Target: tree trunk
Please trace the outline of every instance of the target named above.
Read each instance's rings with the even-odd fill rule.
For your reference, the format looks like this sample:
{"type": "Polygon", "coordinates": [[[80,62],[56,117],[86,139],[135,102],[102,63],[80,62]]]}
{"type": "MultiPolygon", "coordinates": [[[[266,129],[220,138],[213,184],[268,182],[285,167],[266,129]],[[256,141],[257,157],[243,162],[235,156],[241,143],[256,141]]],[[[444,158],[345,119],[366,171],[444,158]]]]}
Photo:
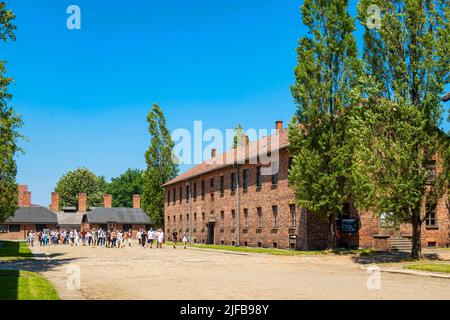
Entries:
{"type": "Polygon", "coordinates": [[[336,216],[334,213],[329,215],[329,230],[327,250],[335,250],[337,246],[336,227],[336,216]]]}
{"type": "Polygon", "coordinates": [[[411,220],[412,226],[412,244],[411,257],[415,259],[420,259],[421,257],[421,227],[422,223],[419,212],[417,213],[412,216],[411,220]]]}

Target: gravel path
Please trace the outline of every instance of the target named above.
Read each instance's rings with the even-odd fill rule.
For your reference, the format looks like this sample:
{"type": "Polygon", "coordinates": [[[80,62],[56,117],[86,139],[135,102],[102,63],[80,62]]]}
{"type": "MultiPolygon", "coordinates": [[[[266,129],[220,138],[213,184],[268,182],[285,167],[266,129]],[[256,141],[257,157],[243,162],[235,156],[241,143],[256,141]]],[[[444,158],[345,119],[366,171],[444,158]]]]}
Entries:
{"type": "MultiPolygon", "coordinates": [[[[62,299],[450,299],[450,280],[401,274],[381,273],[381,288],[369,290],[367,286],[368,276],[367,270],[347,256],[278,256],[262,254],[232,254],[221,252],[166,247],[162,249],[144,249],[136,246],[132,248],[114,249],[83,247],[55,246],[41,249],[50,259],[41,258],[35,261],[16,262],[14,268],[18,267],[42,272],[54,284],[62,299]],[[72,278],[80,268],[80,290],[67,288],[67,278],[72,278]]],[[[1,263],[0,268],[11,267],[11,264],[1,263]]]]}

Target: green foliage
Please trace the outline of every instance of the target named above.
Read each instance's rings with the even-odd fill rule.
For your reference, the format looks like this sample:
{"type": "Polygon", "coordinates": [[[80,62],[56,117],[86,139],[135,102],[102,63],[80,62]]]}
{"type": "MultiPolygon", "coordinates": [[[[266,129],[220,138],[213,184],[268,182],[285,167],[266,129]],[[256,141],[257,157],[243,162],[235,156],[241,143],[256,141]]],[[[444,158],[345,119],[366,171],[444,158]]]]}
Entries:
{"type": "Polygon", "coordinates": [[[73,171],[70,171],[61,177],[56,186],[55,191],[59,193],[60,199],[60,207],[78,207],[78,193],[87,193],[87,203],[88,207],[103,207],[103,199],[106,189],[106,182],[103,176],[99,177],[89,170],[85,168],[79,168],[73,171]]]}
{"type": "Polygon", "coordinates": [[[174,145],[169,131],[166,126],[166,120],[160,107],[154,103],[152,110],[148,113],[147,120],[149,123],[149,131],[151,139],[150,145],[145,154],[147,167],[144,173],[143,178],[142,207],[152,219],[153,223],[157,226],[162,226],[164,213],[164,193],[163,184],[176,177],[178,171],[178,167],[174,158],[173,151],[174,145]]]}
{"type": "Polygon", "coordinates": [[[242,146],[243,144],[244,135],[244,131],[243,127],[239,124],[235,127],[234,131],[233,144],[233,148],[237,148],[242,146]]]}
{"type": "Polygon", "coordinates": [[[289,127],[290,152],[293,156],[293,164],[289,178],[294,190],[298,204],[326,219],[331,224],[328,244],[329,248],[336,248],[336,219],[342,211],[344,204],[349,201],[351,193],[351,184],[349,180],[351,164],[351,150],[346,138],[347,130],[347,109],[349,108],[351,88],[357,83],[361,69],[355,40],[353,34],[355,27],[354,20],[348,13],[348,1],[344,0],[335,1],[305,0],[302,10],[303,22],[309,29],[308,35],[300,39],[298,50],[298,64],[295,70],[296,83],[291,90],[297,106],[297,112],[289,127]]]}
{"type": "Polygon", "coordinates": [[[143,171],[136,169],[128,169],[127,171],[118,177],[112,178],[106,189],[108,194],[112,194],[113,203],[113,207],[124,207],[131,208],[133,205],[133,195],[142,193],[143,177],[143,171]]]}
{"type": "Polygon", "coordinates": [[[421,254],[420,237],[421,224],[424,220],[421,208],[424,203],[429,203],[432,208],[442,196],[448,183],[444,180],[448,175],[448,136],[437,129],[443,119],[443,111],[440,105],[440,98],[444,88],[449,82],[450,60],[450,4],[449,0],[413,1],[403,1],[361,0],[358,6],[359,18],[364,24],[368,17],[367,8],[371,5],[378,5],[383,13],[379,30],[367,28],[364,36],[365,46],[364,57],[366,72],[369,80],[365,89],[357,88],[354,96],[368,97],[366,101],[359,100],[359,113],[355,113],[354,130],[358,160],[355,164],[354,178],[356,179],[358,203],[362,206],[374,206],[379,211],[392,211],[395,220],[411,222],[413,231],[413,245],[412,256],[417,259],[421,254]],[[441,174],[431,185],[426,185],[427,167],[431,159],[437,154],[441,155],[437,164],[441,174]],[[370,87],[370,92],[364,90],[370,87]]]}
{"type": "MultiPolygon", "coordinates": [[[[18,194],[16,180],[17,169],[16,164],[15,157],[21,149],[18,145],[18,141],[23,137],[19,131],[23,124],[20,116],[16,114],[12,107],[8,105],[11,95],[8,91],[8,88],[13,79],[6,76],[5,62],[0,60],[0,160],[0,222],[4,221],[14,214],[18,204],[18,194]]],[[[4,2],[0,2],[0,40],[7,41],[8,39],[15,40],[14,32],[15,27],[12,23],[15,17],[12,11],[7,9],[4,2]]]]}
{"type": "Polygon", "coordinates": [[[0,290],[0,300],[59,300],[58,294],[52,284],[43,276],[39,273],[19,270],[0,270],[0,282],[2,285],[2,290],[0,290]]]}

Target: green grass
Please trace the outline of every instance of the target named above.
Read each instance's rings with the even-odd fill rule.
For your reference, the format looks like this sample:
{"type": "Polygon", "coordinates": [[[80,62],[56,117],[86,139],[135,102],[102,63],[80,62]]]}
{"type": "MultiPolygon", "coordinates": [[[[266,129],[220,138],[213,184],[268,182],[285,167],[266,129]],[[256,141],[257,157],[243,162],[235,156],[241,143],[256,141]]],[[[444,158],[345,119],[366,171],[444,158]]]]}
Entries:
{"type": "MultiPolygon", "coordinates": [[[[367,249],[357,249],[353,250],[347,249],[339,249],[331,251],[329,250],[305,251],[293,250],[270,248],[248,247],[241,247],[222,245],[193,244],[189,244],[188,246],[203,249],[209,249],[229,251],[237,252],[252,253],[260,253],[276,255],[285,256],[315,255],[332,254],[372,254],[375,250],[367,249]]],[[[166,242],[166,246],[171,246],[173,242],[166,242]]],[[[182,246],[182,243],[178,243],[178,246],[182,246]]]]}
{"type": "Polygon", "coordinates": [[[52,284],[41,275],[37,273],[33,272],[13,270],[0,270],[0,300],[60,300],[52,284]]]}
{"type": "Polygon", "coordinates": [[[450,273],[450,264],[446,264],[430,263],[428,264],[417,264],[407,265],[403,267],[406,269],[411,269],[416,270],[433,272],[450,273]]]}
{"type": "Polygon", "coordinates": [[[9,260],[24,259],[28,259],[33,257],[33,255],[25,242],[4,241],[0,241],[0,260],[9,260]]]}

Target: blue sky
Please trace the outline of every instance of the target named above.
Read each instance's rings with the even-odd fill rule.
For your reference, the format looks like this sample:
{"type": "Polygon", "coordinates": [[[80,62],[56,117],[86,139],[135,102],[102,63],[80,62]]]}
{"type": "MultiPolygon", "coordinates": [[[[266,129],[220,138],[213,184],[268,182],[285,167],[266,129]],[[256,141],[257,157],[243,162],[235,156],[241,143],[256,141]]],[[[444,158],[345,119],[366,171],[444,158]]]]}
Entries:
{"type": "MultiPolygon", "coordinates": [[[[187,1],[139,0],[117,1],[95,0],[8,0],[16,15],[17,41],[1,44],[1,58],[8,61],[9,75],[15,78],[12,104],[25,120],[23,131],[30,141],[22,144],[26,153],[18,158],[18,182],[30,185],[33,203],[49,205],[51,194],[59,178],[69,170],[84,166],[109,179],[120,174],[130,167],[145,168],[144,153],[149,143],[146,115],[153,102],[158,102],[165,112],[170,130],[181,128],[192,129],[194,120],[202,120],[204,128],[216,128],[224,130],[240,123],[246,128],[273,128],[275,120],[289,121],[295,110],[289,88],[294,81],[293,70],[296,64],[296,40],[305,33],[299,11],[302,0],[193,0],[187,1]],[[81,7],[82,30],[68,30],[66,26],[66,8],[73,3],[81,7]]],[[[351,12],[355,11],[356,0],[351,0],[351,12]]]]}

